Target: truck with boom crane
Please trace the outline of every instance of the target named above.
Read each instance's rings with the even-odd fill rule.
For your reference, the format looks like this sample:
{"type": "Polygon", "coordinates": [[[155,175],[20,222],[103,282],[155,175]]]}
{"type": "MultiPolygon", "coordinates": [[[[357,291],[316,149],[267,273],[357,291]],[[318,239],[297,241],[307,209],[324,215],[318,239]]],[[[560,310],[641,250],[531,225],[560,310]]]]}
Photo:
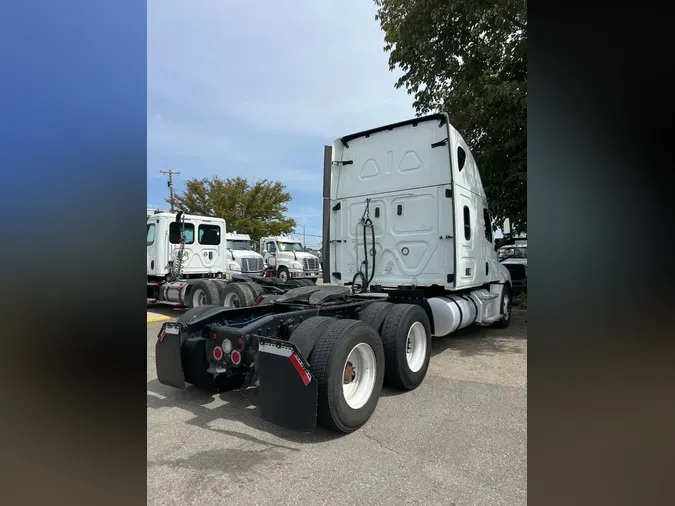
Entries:
{"type": "Polygon", "coordinates": [[[510,324],[512,288],[509,271],[499,263],[494,246],[492,222],[479,171],[470,150],[445,113],[437,113],[336,138],[331,149],[329,212],[324,214],[329,234],[325,258],[332,285],[292,287],[267,299],[261,297],[250,307],[228,309],[214,305],[192,308],[175,321],[164,323],[158,335],[155,352],[159,382],[180,389],[189,384],[215,391],[259,386],[258,403],[262,419],[295,430],[312,431],[318,423],[343,433],[353,432],[367,422],[376,408],[384,383],[403,390],[413,390],[423,383],[430,363],[432,336],[444,336],[470,325],[505,327],[510,324]]]}

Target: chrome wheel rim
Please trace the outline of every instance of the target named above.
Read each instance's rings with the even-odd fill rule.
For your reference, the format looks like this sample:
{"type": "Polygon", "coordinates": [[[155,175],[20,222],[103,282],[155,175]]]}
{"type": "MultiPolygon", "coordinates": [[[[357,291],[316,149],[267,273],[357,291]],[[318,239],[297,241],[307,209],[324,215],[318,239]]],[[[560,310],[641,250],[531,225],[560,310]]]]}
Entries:
{"type": "Polygon", "coordinates": [[[193,300],[193,307],[201,306],[202,305],[206,305],[206,295],[204,291],[200,288],[198,288],[194,290],[193,295],[192,302],[193,300]]]}
{"type": "Polygon", "coordinates": [[[426,331],[423,324],[417,320],[411,326],[408,332],[406,340],[406,359],[409,367],[412,372],[418,372],[422,367],[426,357],[427,346],[426,331]]]}
{"type": "Polygon", "coordinates": [[[241,307],[241,302],[239,296],[235,293],[229,293],[225,296],[224,301],[224,306],[226,307],[237,308],[241,307]]]}
{"type": "Polygon", "coordinates": [[[288,281],[288,273],[285,271],[280,271],[279,276],[280,280],[281,278],[282,282],[284,282],[288,281]]]}
{"type": "Polygon", "coordinates": [[[370,400],[375,386],[377,370],[377,364],[375,354],[371,346],[366,343],[359,343],[350,352],[344,365],[342,378],[343,386],[343,394],[346,402],[351,409],[358,409],[362,407],[370,400]]]}

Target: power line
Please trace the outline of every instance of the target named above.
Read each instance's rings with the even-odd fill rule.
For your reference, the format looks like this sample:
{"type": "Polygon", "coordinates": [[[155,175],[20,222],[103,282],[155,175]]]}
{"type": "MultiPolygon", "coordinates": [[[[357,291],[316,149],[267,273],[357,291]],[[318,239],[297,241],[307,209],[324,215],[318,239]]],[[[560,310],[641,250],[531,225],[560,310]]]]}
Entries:
{"type": "Polygon", "coordinates": [[[297,226],[301,227],[310,228],[320,229],[323,227],[319,226],[307,225],[298,224],[297,226]]]}
{"type": "Polygon", "coordinates": [[[322,235],[318,235],[306,233],[303,231],[301,231],[295,230],[294,233],[299,235],[300,234],[306,235],[307,237],[311,237],[318,238],[322,239],[323,237],[322,235]]]}

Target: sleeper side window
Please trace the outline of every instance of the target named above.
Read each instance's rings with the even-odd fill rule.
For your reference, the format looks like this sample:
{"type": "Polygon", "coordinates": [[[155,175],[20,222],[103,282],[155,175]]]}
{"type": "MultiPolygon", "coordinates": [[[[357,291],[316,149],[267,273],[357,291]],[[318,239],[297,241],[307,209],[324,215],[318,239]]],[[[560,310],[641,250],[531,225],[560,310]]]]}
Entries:
{"type": "Polygon", "coordinates": [[[457,154],[458,164],[458,169],[460,172],[463,168],[466,160],[466,154],[462,147],[458,146],[457,154]]]}
{"type": "Polygon", "coordinates": [[[471,238],[470,215],[470,211],[468,207],[464,206],[463,210],[464,226],[464,232],[465,240],[469,241],[471,238]]]}

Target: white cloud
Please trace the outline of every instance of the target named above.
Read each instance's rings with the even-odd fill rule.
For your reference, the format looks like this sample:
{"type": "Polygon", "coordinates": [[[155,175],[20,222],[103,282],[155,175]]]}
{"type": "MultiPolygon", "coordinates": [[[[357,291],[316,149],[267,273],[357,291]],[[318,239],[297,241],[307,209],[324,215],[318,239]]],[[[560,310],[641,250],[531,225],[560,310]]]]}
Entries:
{"type": "Polygon", "coordinates": [[[413,115],[412,98],[403,91],[393,89],[398,75],[389,71],[382,33],[374,17],[376,10],[373,0],[309,0],[244,2],[240,0],[148,0],[148,92],[182,104],[185,109],[208,110],[212,115],[243,120],[264,129],[333,138],[366,128],[404,119],[413,115]]]}
{"type": "Polygon", "coordinates": [[[284,183],[293,196],[288,214],[307,227],[307,233],[320,234],[323,146],[339,136],[414,116],[412,98],[394,86],[399,74],[388,70],[387,54],[383,52],[384,37],[375,18],[376,8],[373,0],[294,0],[290,2],[229,0],[148,0],[148,200],[160,201],[167,192],[166,179],[157,172],[169,168],[182,172],[175,180],[176,188],[181,189],[185,180],[194,177],[247,177],[249,181],[266,178],[284,183]]]}

